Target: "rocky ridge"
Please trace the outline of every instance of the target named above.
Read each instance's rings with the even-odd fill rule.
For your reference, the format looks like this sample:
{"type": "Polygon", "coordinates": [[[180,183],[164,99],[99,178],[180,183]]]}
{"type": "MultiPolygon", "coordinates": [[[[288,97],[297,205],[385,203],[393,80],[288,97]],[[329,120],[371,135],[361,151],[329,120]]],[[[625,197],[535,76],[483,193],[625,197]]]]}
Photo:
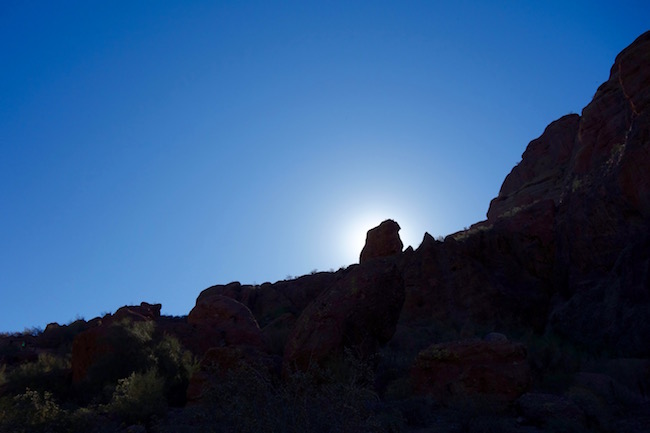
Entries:
{"type": "MultiPolygon", "coordinates": [[[[187,398],[198,403],[224,371],[241,364],[256,364],[277,377],[312,368],[336,365],[350,350],[360,360],[371,364],[376,376],[376,388],[382,398],[390,399],[402,385],[407,395],[424,394],[445,405],[478,397],[497,401],[537,426],[554,417],[609,431],[616,421],[601,419],[571,397],[570,392],[601,399],[603,383],[629,394],[630,406],[646,408],[650,392],[650,234],[650,32],[646,32],[616,57],[607,80],[580,114],[570,114],[551,123],[540,137],[530,142],[519,163],[506,177],[498,195],[490,204],[486,220],[438,241],[426,233],[419,248],[403,250],[398,224],[390,219],[370,231],[358,264],[335,272],[321,272],[291,280],[254,286],[235,283],[213,286],[201,292],[187,318],[160,317],[160,305],[144,303],[135,307],[123,307],[114,314],[65,326],[49,325],[41,335],[21,340],[22,348],[0,362],[11,365],[34,360],[37,355],[71,343],[71,383],[84,383],[97,360],[118,350],[108,337],[111,325],[125,321],[154,323],[158,332],[173,336],[202,362],[189,383],[187,398]],[[559,391],[548,384],[549,377],[561,370],[568,377],[559,391]],[[568,356],[564,346],[581,355],[568,356]]],[[[640,425],[636,431],[650,430],[650,417],[628,415],[629,425],[640,425]]],[[[2,339],[0,348],[17,343],[2,339]]]]}

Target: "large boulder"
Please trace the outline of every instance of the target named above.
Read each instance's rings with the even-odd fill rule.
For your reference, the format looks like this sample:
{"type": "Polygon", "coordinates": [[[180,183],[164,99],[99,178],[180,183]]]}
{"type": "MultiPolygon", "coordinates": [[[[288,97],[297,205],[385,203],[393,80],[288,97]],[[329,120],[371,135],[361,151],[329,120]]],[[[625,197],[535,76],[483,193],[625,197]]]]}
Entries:
{"type": "Polygon", "coordinates": [[[346,348],[350,348],[360,358],[367,359],[392,337],[404,299],[404,285],[401,273],[393,262],[377,260],[367,264],[356,266],[342,279],[312,302],[300,315],[288,339],[284,353],[284,370],[301,369],[308,369],[313,363],[322,365],[337,358],[346,348]]]}
{"type": "Polygon", "coordinates": [[[286,313],[292,314],[296,319],[303,309],[325,290],[333,285],[342,275],[344,271],[334,273],[328,272],[319,272],[292,279],[258,285],[244,285],[238,282],[232,282],[228,284],[211,286],[200,293],[197,299],[197,305],[205,299],[215,295],[225,296],[233,299],[244,305],[252,312],[260,327],[264,327],[286,313]]]}
{"type": "Polygon", "coordinates": [[[220,295],[212,295],[200,299],[190,313],[187,320],[189,324],[194,326],[201,340],[207,348],[221,346],[234,346],[245,345],[261,347],[263,343],[262,333],[255,318],[249,309],[243,304],[229,297],[220,295]]]}
{"type": "Polygon", "coordinates": [[[368,261],[375,258],[391,256],[401,253],[403,248],[403,244],[399,236],[400,227],[398,223],[392,220],[386,220],[378,226],[368,231],[365,245],[362,250],[360,256],[360,265],[368,261]]]}
{"type": "Polygon", "coordinates": [[[120,308],[112,315],[111,320],[114,321],[118,321],[126,319],[135,321],[150,320],[158,320],[161,315],[161,309],[162,305],[160,303],[154,304],[150,304],[146,302],[141,302],[139,306],[124,306],[120,308]]]}

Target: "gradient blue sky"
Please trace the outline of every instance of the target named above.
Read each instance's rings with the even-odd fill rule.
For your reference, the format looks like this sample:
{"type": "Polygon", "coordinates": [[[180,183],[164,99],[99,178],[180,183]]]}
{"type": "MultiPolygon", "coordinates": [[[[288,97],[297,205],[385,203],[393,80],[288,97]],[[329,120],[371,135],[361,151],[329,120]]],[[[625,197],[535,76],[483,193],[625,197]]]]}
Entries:
{"type": "Polygon", "coordinates": [[[400,222],[404,243],[417,248],[425,232],[444,236],[484,219],[489,203],[531,139],[538,137],[548,123],[569,112],[580,112],[607,76],[616,54],[650,27],[649,1],[422,2],[416,1],[319,2],[65,1],[4,1],[0,4],[0,331],[16,331],[53,322],[66,323],[80,316],[91,318],[129,303],[161,302],[164,314],[187,315],[202,288],[235,280],[258,284],[357,262],[367,229],[390,217],[400,222]]]}

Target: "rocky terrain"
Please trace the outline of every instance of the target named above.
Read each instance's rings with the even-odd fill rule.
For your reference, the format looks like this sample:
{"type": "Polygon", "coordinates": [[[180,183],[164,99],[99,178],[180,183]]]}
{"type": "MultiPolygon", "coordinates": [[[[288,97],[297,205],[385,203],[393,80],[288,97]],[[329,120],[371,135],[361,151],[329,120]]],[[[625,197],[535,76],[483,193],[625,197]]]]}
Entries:
{"type": "Polygon", "coordinates": [[[650,118],[650,35],[647,31],[617,56],[607,79],[581,114],[569,114],[550,124],[539,138],[531,141],[488,208],[487,219],[439,241],[426,233],[419,248],[403,250],[398,223],[389,219],[369,232],[359,263],[335,272],[324,272],[257,286],[233,283],[205,288],[186,317],[161,317],[159,304],[128,305],[105,317],[63,325],[51,324],[41,333],[6,335],[0,339],[0,429],[7,431],[363,431],[534,432],[549,431],[650,432],[650,118]]]}

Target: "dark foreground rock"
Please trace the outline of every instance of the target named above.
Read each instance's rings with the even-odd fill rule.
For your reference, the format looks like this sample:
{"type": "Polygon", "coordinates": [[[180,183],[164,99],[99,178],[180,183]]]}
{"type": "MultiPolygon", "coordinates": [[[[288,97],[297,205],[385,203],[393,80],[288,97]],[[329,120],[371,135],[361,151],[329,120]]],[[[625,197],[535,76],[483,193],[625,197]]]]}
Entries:
{"type": "Polygon", "coordinates": [[[411,375],[415,392],[419,394],[427,394],[444,403],[464,402],[469,398],[480,398],[500,405],[514,401],[526,391],[531,384],[531,373],[526,359],[527,355],[525,347],[521,344],[505,341],[470,340],[432,345],[418,354],[411,375]]]}

